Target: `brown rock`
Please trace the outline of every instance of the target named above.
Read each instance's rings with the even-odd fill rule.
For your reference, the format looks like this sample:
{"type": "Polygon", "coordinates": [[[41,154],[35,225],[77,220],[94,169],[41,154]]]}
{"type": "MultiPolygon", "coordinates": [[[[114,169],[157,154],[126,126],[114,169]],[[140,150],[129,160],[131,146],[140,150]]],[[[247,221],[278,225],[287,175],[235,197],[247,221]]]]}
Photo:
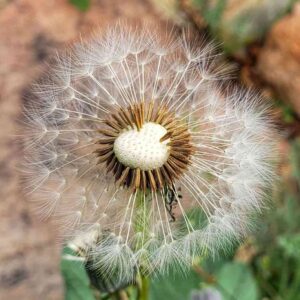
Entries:
{"type": "Polygon", "coordinates": [[[285,17],[276,24],[275,24],[268,37],[267,41],[258,58],[257,69],[258,73],[266,82],[272,86],[284,101],[289,101],[293,106],[296,112],[300,115],[300,4],[297,4],[294,8],[293,13],[285,17]]]}
{"type": "Polygon", "coordinates": [[[24,91],[26,91],[33,80],[39,77],[43,68],[43,63],[55,49],[61,48],[82,35],[104,27],[119,18],[151,20],[158,19],[148,1],[132,0],[103,0],[93,1],[90,10],[85,13],[80,12],[66,0],[37,1],[29,0],[1,1],[0,12],[0,157],[0,188],[1,194],[0,209],[0,299],[12,300],[27,299],[33,300],[48,299],[58,300],[63,298],[63,292],[59,269],[59,247],[56,242],[56,230],[48,223],[38,221],[31,212],[28,200],[29,196],[25,196],[20,187],[18,171],[15,169],[22,154],[17,142],[17,126],[15,120],[20,118],[24,91]]]}

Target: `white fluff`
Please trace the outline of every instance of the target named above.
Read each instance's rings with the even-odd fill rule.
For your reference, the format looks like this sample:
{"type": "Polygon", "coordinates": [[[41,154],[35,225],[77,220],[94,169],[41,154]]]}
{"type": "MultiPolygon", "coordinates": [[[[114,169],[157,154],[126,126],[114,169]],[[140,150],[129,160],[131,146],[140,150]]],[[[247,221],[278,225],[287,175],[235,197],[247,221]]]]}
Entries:
{"type": "MultiPolygon", "coordinates": [[[[27,190],[37,202],[36,206],[44,217],[52,216],[62,228],[62,233],[69,238],[91,234],[92,238],[85,237],[81,243],[92,245],[85,247],[95,263],[95,267],[104,272],[119,273],[122,278],[132,279],[141,265],[144,272],[165,272],[173,265],[189,265],[195,256],[210,252],[214,254],[231,243],[244,237],[251,225],[250,216],[264,206],[265,190],[274,180],[273,162],[276,157],[276,140],[273,127],[268,116],[268,110],[255,92],[232,87],[225,80],[230,74],[230,68],[222,63],[212,44],[204,45],[185,31],[176,39],[173,34],[163,36],[154,30],[132,28],[123,24],[110,29],[103,36],[75,45],[73,50],[57,58],[57,62],[51,69],[46,79],[34,87],[35,99],[31,99],[25,110],[25,129],[24,139],[25,157],[24,172],[27,190]],[[188,169],[174,184],[171,197],[179,202],[174,210],[176,221],[171,223],[165,204],[167,196],[163,191],[151,192],[141,198],[136,192],[115,186],[113,175],[106,173],[105,166],[97,163],[95,143],[99,137],[98,130],[113,106],[125,107],[142,100],[166,104],[181,119],[187,123],[196,149],[188,169]]],[[[161,164],[165,157],[159,153],[160,162],[153,160],[152,164],[161,164]]],[[[146,169],[150,163],[146,148],[146,169]]],[[[124,157],[124,150],[120,156],[124,157]]]]}

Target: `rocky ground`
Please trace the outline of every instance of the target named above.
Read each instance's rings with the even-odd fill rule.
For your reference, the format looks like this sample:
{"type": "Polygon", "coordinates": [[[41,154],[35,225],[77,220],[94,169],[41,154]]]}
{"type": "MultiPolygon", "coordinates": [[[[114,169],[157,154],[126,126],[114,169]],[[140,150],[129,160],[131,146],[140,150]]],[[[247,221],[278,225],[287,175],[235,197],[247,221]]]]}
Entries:
{"type": "Polygon", "coordinates": [[[257,67],[257,71],[261,76],[279,95],[283,99],[290,102],[297,113],[300,117],[300,33],[300,3],[295,6],[293,12],[289,15],[286,16],[274,25],[268,36],[265,44],[259,54],[257,67]]]}
{"type": "MultiPolygon", "coordinates": [[[[63,47],[79,37],[79,32],[83,36],[90,33],[96,29],[100,30],[110,23],[120,18],[125,18],[130,20],[159,21],[160,17],[153,7],[153,3],[158,1],[142,0],[98,0],[92,1],[91,9],[84,13],[79,11],[66,0],[35,1],[31,0],[0,0],[0,188],[2,195],[0,207],[0,299],[31,299],[63,299],[62,283],[59,272],[59,248],[56,242],[56,231],[49,223],[38,221],[30,209],[30,205],[20,187],[17,168],[19,159],[22,154],[18,144],[17,121],[21,115],[22,103],[31,83],[40,76],[45,67],[44,63],[55,50],[63,47]]],[[[250,73],[261,80],[264,87],[271,87],[273,93],[292,104],[296,112],[300,115],[300,34],[300,5],[296,5],[293,12],[277,22],[268,34],[263,44],[256,48],[254,64],[250,64],[250,73]]],[[[247,73],[249,68],[247,63],[240,68],[247,73]]]]}

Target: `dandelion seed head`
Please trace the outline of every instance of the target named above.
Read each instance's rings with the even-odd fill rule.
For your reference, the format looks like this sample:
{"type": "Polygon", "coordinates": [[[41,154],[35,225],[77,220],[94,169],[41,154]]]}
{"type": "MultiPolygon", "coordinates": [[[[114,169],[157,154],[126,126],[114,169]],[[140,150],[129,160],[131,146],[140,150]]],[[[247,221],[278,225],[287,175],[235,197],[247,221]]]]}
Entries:
{"type": "Polygon", "coordinates": [[[112,27],[107,32],[88,41],[75,44],[73,49],[57,57],[47,76],[34,87],[32,97],[24,109],[24,173],[25,188],[36,203],[35,207],[44,218],[51,217],[60,226],[62,235],[66,240],[72,240],[72,247],[85,255],[93,268],[100,272],[132,280],[138,270],[148,273],[168,271],[173,264],[183,268],[190,265],[195,257],[209,254],[213,255],[243,238],[253,226],[251,216],[263,209],[266,189],[271,186],[275,178],[276,144],[276,133],[269,116],[269,109],[256,92],[236,87],[228,83],[231,73],[230,67],[223,63],[215,47],[196,38],[187,30],[180,34],[173,31],[163,34],[153,28],[137,28],[122,24],[112,27]]]}

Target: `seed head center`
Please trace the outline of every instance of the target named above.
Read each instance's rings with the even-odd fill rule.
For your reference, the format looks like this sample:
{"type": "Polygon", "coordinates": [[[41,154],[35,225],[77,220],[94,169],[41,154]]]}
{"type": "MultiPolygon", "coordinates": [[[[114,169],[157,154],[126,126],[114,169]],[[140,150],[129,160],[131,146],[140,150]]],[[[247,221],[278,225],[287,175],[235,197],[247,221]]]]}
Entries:
{"type": "Polygon", "coordinates": [[[124,165],[131,168],[138,168],[145,171],[151,170],[162,167],[164,163],[168,160],[169,154],[169,147],[167,146],[169,139],[162,141],[159,140],[168,132],[162,125],[152,122],[148,122],[143,124],[142,128],[139,130],[130,128],[122,132],[115,140],[113,149],[118,161],[124,165]]]}

